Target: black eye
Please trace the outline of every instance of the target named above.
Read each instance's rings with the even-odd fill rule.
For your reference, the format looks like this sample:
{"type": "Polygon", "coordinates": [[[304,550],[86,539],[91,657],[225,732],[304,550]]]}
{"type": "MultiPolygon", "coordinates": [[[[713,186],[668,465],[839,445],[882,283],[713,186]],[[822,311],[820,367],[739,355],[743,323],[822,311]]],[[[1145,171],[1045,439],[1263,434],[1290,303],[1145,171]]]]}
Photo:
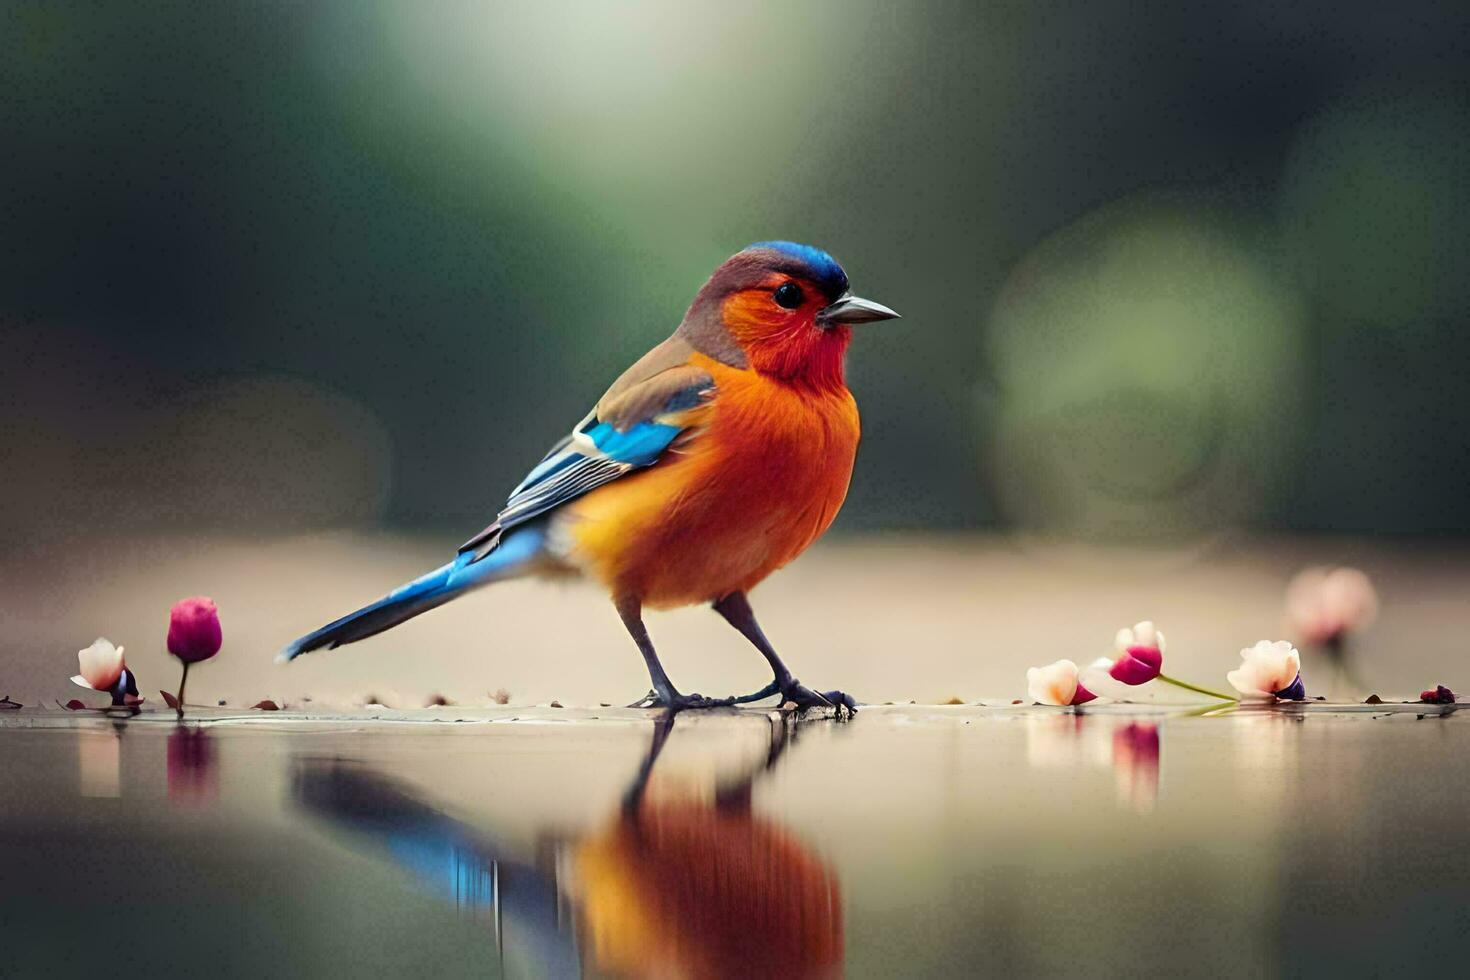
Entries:
{"type": "Polygon", "coordinates": [[[797,284],[788,281],[774,291],[774,298],[777,303],[784,308],[789,309],[797,308],[803,301],[803,292],[797,284]]]}

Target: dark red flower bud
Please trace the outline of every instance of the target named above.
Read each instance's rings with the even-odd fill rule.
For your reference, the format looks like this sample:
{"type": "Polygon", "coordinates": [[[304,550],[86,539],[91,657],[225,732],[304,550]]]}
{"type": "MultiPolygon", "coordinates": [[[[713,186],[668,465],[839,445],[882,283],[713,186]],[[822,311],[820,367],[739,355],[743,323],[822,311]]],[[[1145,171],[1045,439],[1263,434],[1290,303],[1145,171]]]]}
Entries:
{"type": "Polygon", "coordinates": [[[170,653],[187,663],[197,663],[211,658],[217,654],[222,644],[222,632],[216,606],[211,599],[202,596],[183,599],[174,605],[171,611],[167,640],[167,646],[170,653]]]}
{"type": "Polygon", "coordinates": [[[1162,665],[1162,651],[1156,647],[1135,645],[1128,647],[1116,660],[1108,672],[1116,680],[1132,686],[1143,684],[1155,678],[1160,674],[1162,665]]]}

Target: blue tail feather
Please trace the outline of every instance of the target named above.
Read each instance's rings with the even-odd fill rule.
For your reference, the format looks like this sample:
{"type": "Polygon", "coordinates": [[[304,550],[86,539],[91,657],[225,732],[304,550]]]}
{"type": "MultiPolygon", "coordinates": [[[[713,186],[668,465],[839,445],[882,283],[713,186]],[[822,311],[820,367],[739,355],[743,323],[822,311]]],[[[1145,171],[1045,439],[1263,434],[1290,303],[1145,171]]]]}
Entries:
{"type": "Polygon", "coordinates": [[[282,663],[323,647],[330,649],[372,636],[442,604],[475,587],[510,577],[541,554],[546,534],[541,526],[523,526],[500,540],[495,549],[477,561],[472,551],[461,552],[450,562],[400,587],[381,599],[294,641],[277,656],[282,663]]]}

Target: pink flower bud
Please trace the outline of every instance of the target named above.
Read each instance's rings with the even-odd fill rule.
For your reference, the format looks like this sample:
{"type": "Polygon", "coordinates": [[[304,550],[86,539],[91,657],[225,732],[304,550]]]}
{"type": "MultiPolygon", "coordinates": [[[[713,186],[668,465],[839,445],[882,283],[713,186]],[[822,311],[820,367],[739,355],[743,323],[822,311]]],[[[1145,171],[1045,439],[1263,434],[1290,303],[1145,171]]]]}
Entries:
{"type": "Polygon", "coordinates": [[[210,598],[200,596],[182,599],[172,607],[166,645],[170,653],[187,663],[195,663],[209,659],[217,654],[222,644],[222,632],[216,606],[210,598]]]}
{"type": "Polygon", "coordinates": [[[1152,621],[1143,621],[1130,628],[1119,629],[1115,640],[1116,657],[1108,672],[1112,678],[1130,686],[1141,685],[1157,677],[1161,671],[1165,638],[1152,621]]]}
{"type": "Polygon", "coordinates": [[[1130,686],[1137,686],[1154,679],[1160,674],[1162,666],[1162,652],[1158,648],[1134,645],[1127,648],[1118,656],[1108,672],[1112,678],[1130,686]]]}

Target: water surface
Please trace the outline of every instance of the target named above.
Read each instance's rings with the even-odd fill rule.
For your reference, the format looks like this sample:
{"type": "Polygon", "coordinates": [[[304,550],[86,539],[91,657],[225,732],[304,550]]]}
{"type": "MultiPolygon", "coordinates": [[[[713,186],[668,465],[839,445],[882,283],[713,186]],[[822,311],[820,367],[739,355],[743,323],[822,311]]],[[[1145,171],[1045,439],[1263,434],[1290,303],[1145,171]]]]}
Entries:
{"type": "Polygon", "coordinates": [[[1470,718],[1417,712],[1241,711],[1206,718],[1119,707],[1078,714],[1032,707],[868,708],[846,725],[755,711],[683,715],[662,726],[650,712],[503,708],[389,713],[385,719],[204,714],[179,727],[161,713],[126,719],[29,709],[0,717],[0,963],[0,973],[19,975],[141,974],[518,976],[595,974],[1032,975],[1355,975],[1433,967],[1469,939],[1470,718]]]}

